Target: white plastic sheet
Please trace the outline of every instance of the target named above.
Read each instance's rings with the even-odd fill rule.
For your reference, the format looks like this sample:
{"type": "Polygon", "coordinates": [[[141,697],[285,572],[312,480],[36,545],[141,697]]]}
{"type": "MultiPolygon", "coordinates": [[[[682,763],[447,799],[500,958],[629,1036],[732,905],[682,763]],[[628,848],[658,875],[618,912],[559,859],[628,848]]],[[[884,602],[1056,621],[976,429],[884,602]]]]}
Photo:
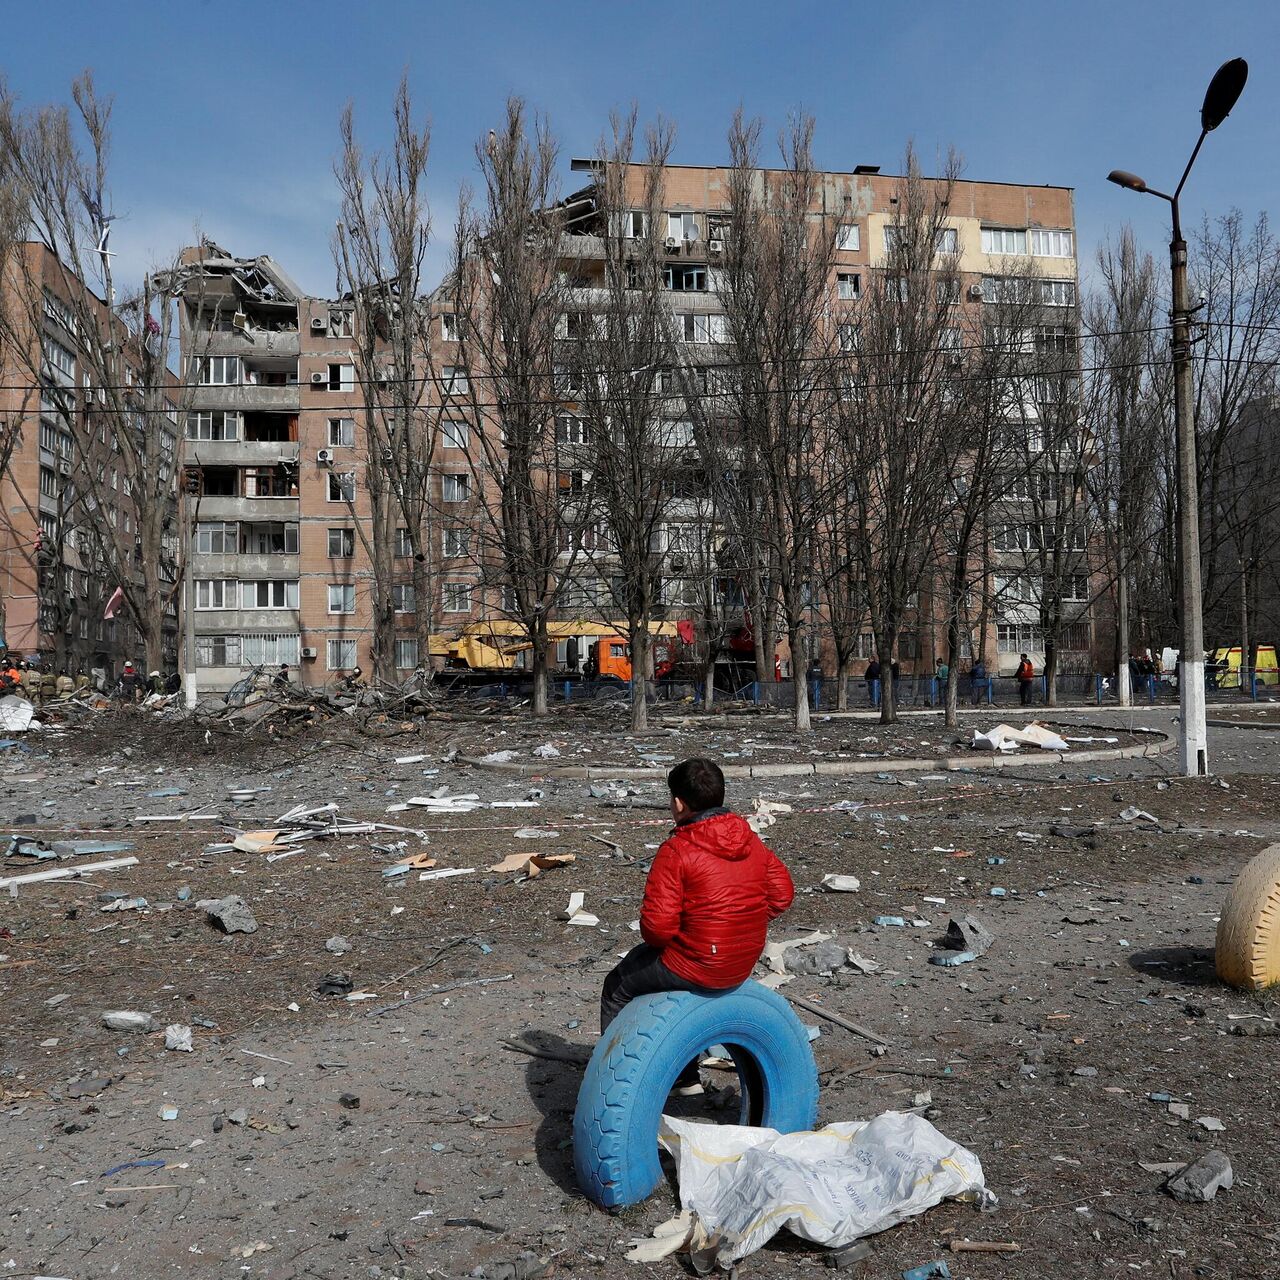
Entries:
{"type": "Polygon", "coordinates": [[[868,1122],[840,1122],[819,1130],[782,1135],[771,1129],[693,1123],[663,1115],[659,1133],[659,1144],[676,1158],[681,1208],[692,1213],[686,1247],[707,1250],[722,1269],[757,1250],[784,1227],[804,1240],[836,1248],[894,1226],[950,1197],[993,1203],[977,1156],[950,1140],[924,1118],[911,1113],[887,1112],[868,1122]]]}
{"type": "Polygon", "coordinates": [[[0,696],[0,730],[7,732],[26,732],[31,726],[35,709],[31,702],[15,695],[0,696]]]}
{"type": "Polygon", "coordinates": [[[1035,723],[1028,724],[1020,730],[1002,722],[986,733],[974,729],[971,745],[974,749],[996,752],[1012,752],[1023,746],[1032,746],[1051,751],[1070,751],[1070,744],[1055,732],[1035,723]]]}

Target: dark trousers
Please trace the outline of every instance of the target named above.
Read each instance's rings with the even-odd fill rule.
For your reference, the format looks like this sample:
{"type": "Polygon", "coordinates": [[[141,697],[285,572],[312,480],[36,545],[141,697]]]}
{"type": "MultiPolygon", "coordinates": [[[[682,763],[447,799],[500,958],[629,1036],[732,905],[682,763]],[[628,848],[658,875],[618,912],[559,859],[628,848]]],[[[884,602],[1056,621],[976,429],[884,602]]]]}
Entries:
{"type": "Polygon", "coordinates": [[[1019,679],[1019,689],[1021,705],[1029,705],[1031,701],[1032,685],[1032,681],[1028,679],[1019,679]]]}
{"type": "MultiPolygon", "coordinates": [[[[685,991],[701,994],[716,994],[713,990],[699,986],[675,974],[662,963],[660,951],[646,943],[640,943],[624,956],[606,977],[601,995],[600,1016],[602,1034],[622,1009],[632,1000],[641,995],[674,991],[685,991]]],[[[696,1058],[684,1068],[676,1082],[678,1088],[698,1082],[698,1062],[696,1058]]]]}

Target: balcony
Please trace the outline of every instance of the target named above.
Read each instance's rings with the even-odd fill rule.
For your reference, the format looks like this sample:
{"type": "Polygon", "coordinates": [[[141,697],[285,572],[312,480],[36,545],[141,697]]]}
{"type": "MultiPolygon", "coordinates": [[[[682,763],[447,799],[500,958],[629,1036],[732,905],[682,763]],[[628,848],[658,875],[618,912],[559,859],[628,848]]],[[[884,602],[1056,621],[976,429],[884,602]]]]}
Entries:
{"type": "Polygon", "coordinates": [[[196,634],[236,634],[242,631],[255,631],[286,633],[296,633],[300,631],[300,616],[298,610],[275,609],[232,609],[196,610],[194,614],[196,634]]]}
{"type": "Polygon", "coordinates": [[[192,553],[192,576],[199,578],[242,578],[246,579],[292,577],[298,576],[298,554],[270,553],[192,553]]]}
{"type": "Polygon", "coordinates": [[[202,521],[297,521],[299,514],[299,497],[295,494],[287,497],[273,498],[249,498],[227,495],[204,495],[197,500],[194,517],[202,521]]]}
{"type": "Polygon", "coordinates": [[[238,356],[252,361],[259,358],[296,358],[300,352],[300,337],[298,329],[280,331],[252,328],[247,331],[231,330],[202,333],[195,336],[192,343],[193,350],[207,356],[238,356]]]}
{"type": "Polygon", "coordinates": [[[228,441],[211,441],[187,440],[185,446],[185,459],[188,465],[269,466],[282,461],[296,463],[299,458],[299,445],[297,441],[283,442],[236,440],[228,441]]]}
{"type": "Polygon", "coordinates": [[[192,410],[205,411],[232,409],[242,411],[271,410],[283,412],[300,412],[300,384],[295,383],[281,386],[245,384],[199,386],[193,391],[192,410]]]}

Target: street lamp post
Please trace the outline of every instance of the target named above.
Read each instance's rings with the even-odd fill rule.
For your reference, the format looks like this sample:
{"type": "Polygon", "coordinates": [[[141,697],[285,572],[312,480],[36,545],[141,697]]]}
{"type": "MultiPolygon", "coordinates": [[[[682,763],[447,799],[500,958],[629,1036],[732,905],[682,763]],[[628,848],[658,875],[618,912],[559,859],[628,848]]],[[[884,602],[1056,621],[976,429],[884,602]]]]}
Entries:
{"type": "Polygon", "coordinates": [[[1223,64],[1211,79],[1201,110],[1201,132],[1173,195],[1149,188],[1143,179],[1124,170],[1112,170],[1107,179],[1127,189],[1156,196],[1170,203],[1172,219],[1170,251],[1172,276],[1171,353],[1174,375],[1179,523],[1181,642],[1179,665],[1180,728],[1178,761],[1185,776],[1201,776],[1208,773],[1207,733],[1205,701],[1203,607],[1199,525],[1199,498],[1190,342],[1191,311],[1187,275],[1187,246],[1182,234],[1179,198],[1206,136],[1224,121],[1240,96],[1249,73],[1246,61],[1237,57],[1223,64]]]}

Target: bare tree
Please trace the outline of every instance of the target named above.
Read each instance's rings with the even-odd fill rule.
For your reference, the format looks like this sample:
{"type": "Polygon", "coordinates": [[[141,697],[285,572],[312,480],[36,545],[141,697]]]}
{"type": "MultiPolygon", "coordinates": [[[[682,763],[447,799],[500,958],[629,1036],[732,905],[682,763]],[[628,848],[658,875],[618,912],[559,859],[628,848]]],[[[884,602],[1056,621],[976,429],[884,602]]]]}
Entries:
{"type": "Polygon", "coordinates": [[[1157,352],[1159,294],[1154,261],[1150,253],[1140,253],[1131,228],[1124,228],[1116,244],[1106,243],[1098,248],[1099,292],[1086,303],[1086,363],[1091,393],[1085,398],[1092,444],[1089,477],[1092,504],[1101,526],[1115,613],[1115,667],[1120,705],[1130,705],[1132,694],[1128,661],[1132,648],[1131,603],[1135,558],[1151,526],[1151,507],[1159,457],[1153,446],[1163,425],[1152,410],[1158,402],[1152,391],[1152,371],[1159,359],[1157,352]]]}
{"type": "MultiPolygon", "coordinates": [[[[20,185],[6,166],[0,165],[0,313],[11,311],[18,298],[15,286],[23,274],[14,256],[23,251],[21,246],[26,233],[27,219],[26,202],[20,185]]],[[[25,406],[21,401],[15,409],[0,413],[0,489],[6,489],[5,498],[9,496],[6,482],[10,460],[22,441],[25,406]]],[[[0,315],[0,381],[9,382],[12,376],[20,376],[17,361],[10,350],[11,335],[25,327],[15,317],[0,315]]],[[[6,596],[0,590],[0,651],[6,646],[6,596]]],[[[0,519],[7,521],[10,503],[0,502],[0,519]]],[[[17,485],[12,489],[16,497],[17,485]]]]}
{"type": "MultiPolygon", "coordinates": [[[[918,593],[933,560],[961,466],[964,444],[952,382],[960,330],[953,311],[960,298],[956,248],[946,222],[951,191],[959,172],[959,159],[951,155],[939,179],[924,179],[913,151],[908,147],[893,218],[885,225],[886,251],[854,319],[845,321],[842,333],[847,391],[841,402],[839,441],[841,472],[855,489],[854,551],[863,579],[882,672],[890,671],[911,599],[918,593]]],[[[896,720],[893,680],[882,682],[881,721],[896,720]]]]}
{"type": "Polygon", "coordinates": [[[0,152],[8,179],[17,183],[28,208],[30,234],[57,262],[51,281],[38,254],[20,256],[22,294],[28,310],[26,330],[4,334],[32,381],[44,390],[48,414],[72,437],[77,464],[72,497],[84,507],[85,565],[104,576],[142,640],[148,668],[162,668],[184,569],[175,523],[175,475],[182,462],[179,426],[191,393],[190,379],[178,382],[167,365],[175,343],[176,302],[187,292],[191,277],[180,262],[150,274],[136,291],[119,291],[112,267],[109,168],[111,101],[100,97],[88,71],[72,85],[73,112],[66,106],[23,109],[9,89],[0,87],[0,152]],[[72,361],[40,347],[41,313],[51,293],[64,311],[72,361]]]}
{"type": "MultiPolygon", "coordinates": [[[[648,684],[652,673],[651,625],[661,606],[663,542],[668,516],[675,513],[680,474],[690,470],[694,444],[692,422],[679,416],[679,401],[665,386],[677,350],[667,287],[671,270],[663,262],[664,173],[673,140],[672,129],[660,122],[647,130],[642,166],[633,165],[636,142],[636,112],[612,118],[612,136],[600,145],[596,165],[595,195],[603,269],[581,310],[569,313],[563,348],[574,371],[590,467],[587,505],[607,530],[607,546],[590,557],[592,566],[605,582],[618,612],[626,619],[631,658],[631,728],[639,733],[648,727],[648,684]],[[631,180],[640,167],[638,191],[631,180]]],[[[708,541],[711,530],[701,530],[699,537],[708,541]]]]}
{"type": "Polygon", "coordinates": [[[729,479],[727,505],[740,525],[749,560],[744,572],[756,631],[758,678],[772,602],[776,600],[789,641],[795,688],[795,728],[811,728],[806,677],[816,585],[815,546],[826,502],[827,469],[821,464],[829,443],[836,394],[828,371],[836,337],[829,315],[837,221],[824,204],[824,188],[812,158],[813,118],[795,118],[780,140],[781,169],[761,170],[759,156],[760,124],[737,113],[730,130],[727,230],[720,289],[729,341],[723,379],[732,419],[714,472],[729,479]]]}
{"type": "Polygon", "coordinates": [[[512,97],[503,127],[475,148],[485,188],[478,207],[466,191],[461,199],[450,279],[440,294],[455,318],[460,365],[440,378],[444,411],[469,420],[465,454],[469,468],[468,494],[453,495],[471,502],[474,557],[486,581],[502,590],[504,611],[522,625],[529,638],[533,681],[532,714],[543,717],[548,711],[548,624],[562,585],[566,518],[561,488],[563,467],[554,419],[573,402],[571,389],[556,372],[557,330],[566,306],[565,255],[574,252],[564,228],[579,208],[556,206],[556,144],[544,121],[529,124],[525,103],[512,97]]]}
{"type": "Polygon", "coordinates": [[[428,664],[435,604],[432,467],[437,438],[437,413],[430,404],[431,316],[423,285],[423,265],[431,236],[426,188],[430,127],[415,123],[407,77],[401,80],[394,104],[394,135],[390,153],[366,155],[356,139],[352,106],[347,105],[340,122],[342,149],[335,168],[343,204],[332,244],[340,288],[346,290],[353,308],[357,375],[364,399],[367,487],[370,498],[370,531],[356,521],[373,569],[374,664],[377,677],[391,682],[396,676],[396,587],[411,586],[419,664],[428,664]],[[396,559],[406,552],[413,558],[410,583],[397,582],[396,559]]]}

